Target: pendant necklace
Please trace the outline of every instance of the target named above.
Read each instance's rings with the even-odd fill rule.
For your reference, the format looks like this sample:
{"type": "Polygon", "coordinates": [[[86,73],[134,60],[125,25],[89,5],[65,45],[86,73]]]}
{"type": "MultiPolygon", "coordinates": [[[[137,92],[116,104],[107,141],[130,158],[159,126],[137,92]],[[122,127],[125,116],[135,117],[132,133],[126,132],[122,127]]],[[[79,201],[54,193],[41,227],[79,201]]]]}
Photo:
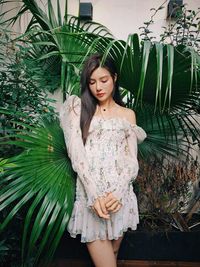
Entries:
{"type": "Polygon", "coordinates": [[[101,108],[101,107],[99,104],[98,107],[99,107],[102,118],[105,120],[104,114],[103,113],[104,112],[110,109],[110,110],[115,106],[116,108],[116,103],[114,102],[110,107],[106,108],[101,108]],[[103,109],[103,112],[102,111],[103,109]]]}

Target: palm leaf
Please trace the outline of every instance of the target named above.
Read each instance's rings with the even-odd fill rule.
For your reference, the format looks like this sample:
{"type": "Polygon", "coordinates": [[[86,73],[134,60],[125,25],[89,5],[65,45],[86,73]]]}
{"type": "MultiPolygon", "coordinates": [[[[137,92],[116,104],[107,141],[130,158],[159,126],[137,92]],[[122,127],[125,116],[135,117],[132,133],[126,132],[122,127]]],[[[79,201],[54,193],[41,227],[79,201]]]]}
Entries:
{"type": "MultiPolygon", "coordinates": [[[[162,143],[165,136],[166,147],[169,137],[177,140],[177,145],[184,139],[188,141],[192,135],[193,140],[200,141],[200,124],[198,120],[194,121],[194,115],[199,116],[196,110],[192,108],[199,103],[200,95],[200,71],[199,67],[200,59],[199,55],[192,50],[182,46],[172,47],[174,46],[147,42],[140,45],[138,36],[135,34],[129,36],[127,43],[120,40],[113,42],[106,48],[105,55],[111,55],[114,59],[117,65],[118,70],[120,73],[120,83],[121,87],[126,88],[127,92],[126,98],[128,107],[136,110],[139,115],[137,120],[139,125],[142,125],[148,133],[149,125],[153,125],[155,130],[159,129],[160,133],[165,133],[160,140],[162,143]],[[148,120],[144,125],[144,118],[140,116],[145,112],[147,117],[151,116],[153,118],[148,120]]],[[[151,145],[156,145],[156,150],[159,151],[159,146],[154,143],[155,138],[151,145]]],[[[175,150],[179,151],[178,146],[175,150]]],[[[193,143],[191,141],[189,146],[193,143]]]]}
{"type": "Polygon", "coordinates": [[[181,105],[186,100],[192,103],[193,99],[193,92],[200,92],[200,72],[199,68],[200,60],[200,56],[191,49],[189,50],[184,46],[173,47],[172,45],[154,44],[144,41],[142,45],[140,45],[138,36],[135,34],[130,36],[126,42],[119,40],[111,44],[112,47],[108,47],[105,53],[109,54],[114,58],[120,73],[120,85],[135,95],[135,106],[144,102],[154,105],[156,111],[157,109],[161,112],[168,111],[170,112],[173,106],[181,105]]]}
{"type": "Polygon", "coordinates": [[[148,104],[144,104],[142,108],[137,108],[136,112],[137,122],[140,126],[146,130],[147,134],[147,138],[144,143],[139,146],[140,154],[146,161],[154,155],[158,158],[167,157],[179,158],[184,156],[189,158],[193,156],[191,154],[193,142],[188,137],[192,135],[196,135],[200,133],[199,129],[196,124],[196,126],[192,125],[192,120],[187,122],[187,128],[184,123],[180,127],[180,118],[177,118],[177,116],[172,114],[161,114],[158,112],[155,113],[153,106],[148,104]],[[190,127],[193,131],[189,132],[190,127]]]}
{"type": "Polygon", "coordinates": [[[30,130],[23,133],[17,134],[18,140],[14,141],[8,141],[6,143],[15,144],[26,148],[23,153],[9,160],[9,163],[13,163],[15,167],[7,168],[1,177],[0,202],[0,210],[11,208],[9,214],[1,224],[0,229],[4,230],[7,225],[20,210],[31,202],[26,215],[23,238],[23,258],[28,259],[34,252],[35,246],[38,245],[38,249],[35,258],[36,262],[45,248],[50,247],[46,254],[47,258],[51,258],[65,229],[72,210],[73,204],[75,185],[75,174],[72,169],[70,160],[67,156],[63,133],[57,121],[50,123],[46,122],[42,125],[38,127],[28,126],[30,130]]]}
{"type": "MultiPolygon", "coordinates": [[[[13,24],[28,10],[32,14],[32,18],[24,34],[23,34],[16,39],[29,44],[29,49],[26,57],[31,56],[32,59],[43,60],[43,68],[50,70],[55,73],[60,73],[61,77],[61,86],[64,98],[68,87],[72,88],[71,81],[73,77],[77,76],[80,66],[88,51],[95,39],[111,37],[111,35],[107,28],[98,23],[92,22],[86,22],[82,23],[79,18],[65,14],[65,21],[62,20],[60,11],[59,0],[57,0],[57,15],[54,11],[51,0],[48,0],[47,5],[47,13],[42,9],[39,6],[35,0],[22,0],[23,5],[20,10],[14,17],[10,18],[7,22],[13,24]],[[79,67],[77,70],[77,64],[79,67]]],[[[10,2],[2,0],[1,4],[7,4],[10,2]]],[[[97,51],[96,49],[91,52],[97,51]]]]}

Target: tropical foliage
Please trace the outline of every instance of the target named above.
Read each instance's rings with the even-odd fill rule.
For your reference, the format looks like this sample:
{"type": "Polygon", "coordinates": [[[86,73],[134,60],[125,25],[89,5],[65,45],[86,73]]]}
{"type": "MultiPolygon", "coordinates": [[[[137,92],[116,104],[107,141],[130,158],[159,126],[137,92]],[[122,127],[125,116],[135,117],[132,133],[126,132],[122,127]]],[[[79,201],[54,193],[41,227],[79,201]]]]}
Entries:
{"type": "Polygon", "coordinates": [[[31,201],[26,217],[23,238],[23,248],[28,247],[28,251],[24,249],[25,254],[24,259],[29,259],[35,250],[36,243],[41,242],[35,257],[38,258],[48,239],[48,255],[52,255],[65,229],[73,205],[75,176],[68,158],[63,138],[63,134],[59,126],[58,122],[53,123],[45,122],[39,127],[33,127],[21,124],[21,126],[25,126],[30,131],[20,131],[16,136],[21,139],[8,142],[27,149],[25,151],[11,160],[14,166],[6,169],[2,175],[2,181],[5,183],[1,190],[1,208],[10,207],[10,211],[1,226],[2,231],[13,217],[27,202],[31,201]]]}
{"type": "MultiPolygon", "coordinates": [[[[41,74],[41,69],[38,63],[34,62],[27,58],[27,49],[14,43],[11,38],[11,32],[4,28],[0,28],[0,61],[1,65],[0,80],[0,108],[6,111],[0,117],[1,130],[0,137],[4,136],[9,133],[10,134],[14,131],[17,126],[14,122],[15,118],[28,122],[29,124],[38,121],[39,117],[44,117],[48,119],[56,115],[55,114],[52,104],[54,100],[49,98],[47,94],[47,88],[51,88],[52,84],[48,80],[49,75],[41,74]],[[23,114],[23,120],[21,117],[23,114]]],[[[8,157],[22,150],[15,146],[7,145],[5,144],[0,146],[0,153],[1,157],[8,157]]]]}
{"type": "MultiPolygon", "coordinates": [[[[199,95],[200,87],[200,55],[190,47],[183,45],[174,46],[167,44],[154,43],[147,41],[140,42],[137,34],[129,35],[127,42],[115,39],[104,26],[91,22],[81,22],[79,18],[68,16],[66,12],[63,20],[61,16],[59,1],[57,1],[57,14],[54,10],[51,1],[49,0],[47,12],[40,8],[35,0],[23,0],[21,8],[18,13],[6,22],[12,24],[28,10],[33,16],[25,32],[14,41],[23,43],[26,50],[26,57],[31,62],[40,64],[41,73],[48,73],[53,77],[60,77],[59,84],[63,93],[63,101],[67,94],[79,94],[79,74],[82,63],[89,54],[96,52],[104,53],[105,58],[108,54],[115,60],[120,76],[120,84],[124,98],[128,107],[135,109],[137,113],[137,121],[147,132],[148,138],[140,147],[140,155],[146,160],[153,155],[159,158],[168,156],[181,157],[188,153],[192,144],[198,144],[200,135],[198,107],[200,99],[199,95]]],[[[51,258],[66,227],[73,203],[74,191],[74,175],[66,150],[62,131],[57,120],[27,123],[26,116],[20,113],[15,119],[16,130],[2,139],[2,144],[10,144],[23,148],[23,152],[9,159],[9,163],[14,163],[12,167],[8,166],[1,176],[0,199],[0,210],[9,210],[8,214],[3,221],[0,227],[4,230],[16,214],[23,208],[27,208],[23,237],[23,261],[25,265],[31,255],[35,255],[34,265],[40,258],[51,258]],[[35,252],[35,246],[39,247],[35,252]]],[[[5,5],[9,3],[9,0],[1,0],[0,3],[5,5]]],[[[13,112],[7,111],[8,114],[13,112]]]]}
{"type": "MultiPolygon", "coordinates": [[[[96,45],[103,50],[105,46],[100,40],[104,37],[112,36],[104,26],[97,23],[86,22],[82,23],[78,18],[68,15],[66,10],[64,18],[62,18],[59,0],[57,0],[57,15],[54,11],[51,0],[48,0],[48,9],[45,13],[36,1],[22,0],[22,6],[18,13],[7,21],[11,24],[15,23],[28,9],[31,12],[32,16],[25,33],[21,35],[18,39],[26,43],[31,43],[31,47],[29,53],[32,58],[42,60],[44,69],[48,69],[52,73],[61,73],[61,86],[64,93],[64,98],[65,100],[66,87],[69,92],[73,89],[77,82],[79,69],[77,68],[81,63],[83,58],[90,49],[93,42],[95,40],[96,45]]],[[[0,2],[2,5],[10,1],[1,0],[0,2]]],[[[107,38],[104,40],[108,42],[107,38]]],[[[67,7],[67,0],[66,5],[67,7]]]]}

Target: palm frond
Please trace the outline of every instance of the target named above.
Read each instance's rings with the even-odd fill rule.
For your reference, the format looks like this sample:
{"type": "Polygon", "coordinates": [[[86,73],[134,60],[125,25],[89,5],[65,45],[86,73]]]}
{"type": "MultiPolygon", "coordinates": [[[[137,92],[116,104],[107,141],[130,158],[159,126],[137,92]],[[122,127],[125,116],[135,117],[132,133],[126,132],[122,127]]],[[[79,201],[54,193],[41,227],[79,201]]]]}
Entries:
{"type": "MultiPolygon", "coordinates": [[[[135,109],[138,114],[138,123],[144,127],[147,132],[150,125],[154,127],[154,131],[158,129],[163,136],[160,140],[164,146],[164,139],[170,153],[170,145],[175,147],[173,154],[175,155],[175,150],[184,152],[184,150],[174,146],[181,144],[181,140],[185,140],[189,141],[188,146],[192,144],[190,137],[199,142],[200,125],[199,120],[194,121],[193,116],[199,117],[198,112],[196,108],[199,102],[200,96],[200,56],[194,51],[183,46],[174,47],[171,45],[155,44],[145,41],[140,45],[138,36],[135,34],[129,36],[127,42],[119,40],[110,42],[105,51],[105,58],[109,53],[113,58],[117,65],[118,70],[120,74],[120,86],[126,89],[127,107],[135,109]],[[169,137],[176,140],[176,145],[171,143],[168,147],[169,137]],[[145,113],[148,119],[144,125],[144,118],[140,115],[145,113]]],[[[154,151],[157,146],[158,151],[159,146],[154,143],[154,151]]]]}
{"type": "Polygon", "coordinates": [[[193,145],[198,142],[199,138],[200,130],[200,124],[198,120],[195,120],[195,116],[186,116],[184,115],[181,117],[175,113],[173,114],[165,113],[165,114],[154,111],[154,106],[149,104],[144,104],[142,108],[137,107],[136,111],[137,123],[146,130],[147,134],[147,138],[144,143],[139,146],[142,157],[147,160],[153,156],[151,155],[155,155],[158,157],[187,158],[192,157],[192,153],[193,145]]]}
{"type": "Polygon", "coordinates": [[[26,148],[23,153],[10,159],[8,162],[14,164],[1,175],[0,202],[0,211],[6,208],[11,210],[0,226],[2,232],[8,224],[19,211],[22,208],[30,204],[26,217],[23,238],[23,254],[24,260],[29,258],[33,253],[35,246],[38,245],[38,249],[35,258],[36,262],[45,248],[49,248],[46,255],[49,260],[52,256],[65,229],[72,210],[75,191],[75,174],[72,169],[70,160],[67,156],[63,133],[57,120],[51,123],[45,121],[43,125],[35,127],[28,126],[30,131],[21,130],[18,134],[13,136],[16,140],[11,140],[13,135],[9,136],[9,141],[5,142],[26,148]]]}

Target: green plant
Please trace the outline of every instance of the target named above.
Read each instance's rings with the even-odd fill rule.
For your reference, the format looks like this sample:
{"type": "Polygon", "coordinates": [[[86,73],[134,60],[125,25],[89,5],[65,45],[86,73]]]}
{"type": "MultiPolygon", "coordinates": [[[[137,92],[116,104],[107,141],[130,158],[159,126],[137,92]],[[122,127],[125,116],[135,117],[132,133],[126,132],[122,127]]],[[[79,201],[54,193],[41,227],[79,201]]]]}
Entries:
{"type": "MultiPolygon", "coordinates": [[[[59,73],[61,77],[60,85],[63,92],[63,99],[65,100],[67,90],[73,92],[79,93],[77,88],[79,79],[78,75],[80,65],[88,51],[95,51],[90,49],[93,42],[101,49],[104,49],[109,39],[103,37],[111,37],[111,35],[107,28],[98,23],[85,21],[83,24],[78,18],[67,14],[67,0],[66,3],[64,19],[61,17],[61,13],[59,0],[57,0],[57,14],[54,10],[51,1],[52,0],[48,0],[47,10],[46,12],[41,8],[39,6],[35,0],[30,1],[28,0],[21,1],[22,6],[18,13],[3,23],[13,24],[28,10],[32,13],[32,18],[24,34],[20,35],[18,39],[27,45],[27,43],[31,44],[30,54],[33,59],[41,60],[43,69],[47,69],[53,73],[59,73]]],[[[8,4],[9,1],[0,0],[1,5],[8,4]]]]}
{"type": "MultiPolygon", "coordinates": [[[[167,21],[169,26],[163,27],[164,31],[160,35],[159,43],[167,43],[171,44],[175,46],[179,45],[183,45],[194,48],[199,54],[200,50],[200,40],[199,36],[200,30],[200,19],[199,15],[200,11],[200,6],[197,11],[193,10],[187,9],[187,4],[182,4],[184,5],[178,6],[175,2],[174,4],[172,12],[176,12],[175,18],[172,18],[170,13],[167,21]]],[[[149,21],[143,23],[145,26],[139,28],[142,32],[140,35],[142,39],[147,41],[152,41],[156,39],[153,33],[149,28],[154,24],[154,20],[158,12],[164,8],[168,1],[166,0],[157,8],[151,8],[151,12],[153,12],[149,21]]]]}
{"type": "MultiPolygon", "coordinates": [[[[42,78],[40,66],[37,62],[27,58],[27,49],[19,45],[13,43],[11,39],[11,33],[7,30],[1,27],[0,34],[0,44],[1,52],[0,61],[1,65],[0,80],[0,108],[7,111],[0,115],[0,123],[2,131],[1,130],[0,136],[4,136],[8,133],[12,133],[15,127],[14,119],[22,118],[22,114],[27,114],[26,118],[26,122],[32,123],[37,121],[39,116],[45,117],[49,119],[55,115],[54,108],[50,105],[55,101],[47,96],[47,87],[52,85],[48,85],[47,80],[42,78]]],[[[8,157],[17,153],[19,153],[19,149],[13,146],[5,145],[6,146],[1,146],[0,155],[8,157]]],[[[23,116],[23,122],[25,119],[23,116]]],[[[45,78],[44,72],[43,75],[45,78]]]]}
{"type": "Polygon", "coordinates": [[[178,45],[180,44],[192,47],[198,52],[200,53],[200,35],[199,37],[200,29],[200,16],[199,18],[200,10],[200,6],[197,11],[193,10],[189,10],[188,11],[186,3],[179,8],[174,22],[171,18],[170,16],[169,21],[168,27],[162,27],[164,28],[164,32],[160,35],[161,39],[160,41],[162,42],[166,42],[170,43],[174,45],[178,45]]]}
{"type": "Polygon", "coordinates": [[[35,255],[34,261],[37,262],[45,246],[48,259],[50,260],[66,227],[72,208],[73,204],[75,185],[75,176],[71,166],[70,160],[68,159],[62,131],[57,121],[53,122],[45,122],[39,126],[32,126],[26,125],[27,130],[20,130],[17,135],[18,139],[9,143],[25,148],[24,152],[10,160],[15,166],[5,168],[6,172],[2,173],[1,178],[1,210],[8,206],[10,210],[0,226],[2,232],[8,224],[19,211],[29,203],[27,213],[25,216],[25,224],[22,243],[24,263],[28,261],[31,256],[35,255]],[[35,246],[39,247],[35,253],[35,246]]]}
{"type": "MultiPolygon", "coordinates": [[[[41,65],[35,60],[31,59],[29,51],[29,47],[24,47],[19,43],[14,42],[12,39],[12,33],[4,27],[0,27],[0,46],[1,50],[0,59],[1,66],[0,81],[0,104],[1,108],[11,109],[15,112],[21,112],[28,113],[33,115],[33,118],[37,114],[41,114],[47,109],[51,110],[52,109],[49,104],[53,102],[53,99],[48,99],[47,95],[47,91],[51,91],[52,83],[50,85],[46,79],[46,75],[48,77],[47,73],[41,71],[41,65]]],[[[53,86],[58,86],[54,80],[55,85],[53,86]]]]}
{"type": "Polygon", "coordinates": [[[10,161],[7,159],[0,158],[0,173],[3,173],[4,172],[4,168],[5,169],[8,167],[14,167],[14,164],[8,162],[10,161]]]}

